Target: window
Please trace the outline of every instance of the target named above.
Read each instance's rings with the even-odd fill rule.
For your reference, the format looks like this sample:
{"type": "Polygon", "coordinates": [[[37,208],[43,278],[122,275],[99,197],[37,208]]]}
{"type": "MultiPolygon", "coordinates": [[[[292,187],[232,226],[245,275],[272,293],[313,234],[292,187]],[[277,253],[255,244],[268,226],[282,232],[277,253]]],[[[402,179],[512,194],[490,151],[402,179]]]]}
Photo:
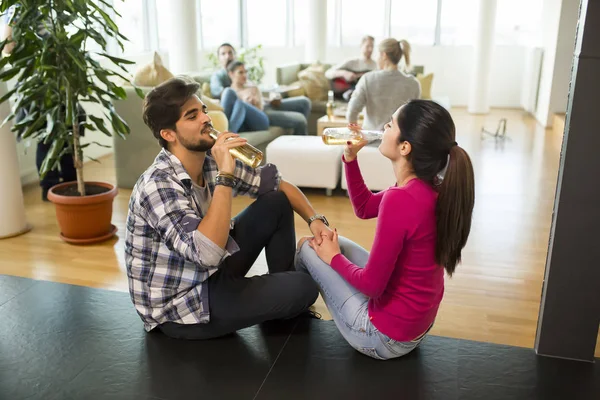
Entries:
{"type": "Polygon", "coordinates": [[[441,23],[441,45],[474,45],[477,26],[479,8],[477,0],[442,0],[441,23]]]}
{"type": "Polygon", "coordinates": [[[342,45],[359,46],[363,36],[368,35],[376,37],[380,37],[384,36],[385,0],[370,0],[367,7],[363,0],[344,0],[342,3],[341,21],[342,37],[342,45]]]}
{"type": "Polygon", "coordinates": [[[306,25],[309,16],[308,11],[308,5],[305,1],[299,0],[294,0],[294,9],[293,13],[294,19],[294,46],[302,46],[306,44],[307,33],[306,30],[306,25]]]}
{"type": "Polygon", "coordinates": [[[286,6],[287,2],[283,0],[246,0],[247,30],[248,37],[247,40],[248,45],[252,47],[260,44],[266,47],[281,47],[286,45],[286,31],[287,21],[286,6]]]}
{"type": "Polygon", "coordinates": [[[503,0],[497,2],[496,19],[496,28],[495,43],[499,45],[536,45],[540,43],[541,21],[541,17],[543,4],[543,0],[529,0],[525,1],[519,0],[503,0]]]}
{"type": "Polygon", "coordinates": [[[392,37],[399,40],[404,39],[413,44],[421,44],[430,45],[434,44],[438,0],[421,0],[418,2],[410,0],[395,0],[391,2],[390,24],[392,37]]]}
{"type": "Polygon", "coordinates": [[[143,19],[145,15],[142,0],[129,0],[125,1],[113,1],[114,8],[121,16],[121,18],[117,17],[115,18],[115,22],[119,28],[120,33],[129,39],[129,41],[124,41],[124,53],[128,55],[142,53],[145,49],[143,19]]]}
{"type": "MultiPolygon", "coordinates": [[[[341,0],[327,0],[327,43],[330,45],[335,46],[339,45],[339,26],[340,22],[337,13],[336,3],[341,2],[341,0]]],[[[306,38],[306,31],[305,28],[303,33],[306,38]]],[[[306,16],[308,19],[308,9],[306,12],[306,16]]],[[[300,2],[300,0],[295,1],[300,2]]]]}
{"type": "Polygon", "coordinates": [[[240,13],[239,4],[239,0],[222,0],[218,1],[212,0],[201,0],[200,4],[201,22],[201,29],[204,48],[211,50],[215,49],[221,44],[225,42],[231,43],[234,47],[240,47],[240,21],[239,17],[240,13]]]}
{"type": "Polygon", "coordinates": [[[169,0],[155,0],[156,8],[156,28],[154,28],[158,30],[158,45],[159,49],[164,50],[168,50],[170,37],[169,27],[171,24],[171,7],[169,4],[169,0]]]}

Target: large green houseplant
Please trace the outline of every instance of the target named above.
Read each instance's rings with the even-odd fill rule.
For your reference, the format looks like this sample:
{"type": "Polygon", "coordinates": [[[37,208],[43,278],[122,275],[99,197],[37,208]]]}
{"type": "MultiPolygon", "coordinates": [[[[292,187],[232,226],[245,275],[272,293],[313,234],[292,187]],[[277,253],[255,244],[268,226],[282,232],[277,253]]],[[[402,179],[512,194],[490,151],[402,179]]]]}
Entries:
{"type": "MultiPolygon", "coordinates": [[[[126,98],[126,93],[116,79],[130,80],[125,66],[133,62],[109,55],[107,51],[110,41],[123,48],[124,37],[110,15],[114,10],[108,2],[101,0],[2,0],[0,7],[2,14],[15,10],[9,23],[12,28],[12,40],[8,38],[0,43],[0,52],[11,47],[10,54],[0,60],[0,80],[7,81],[16,78],[16,83],[13,89],[0,99],[0,104],[14,97],[15,102],[12,112],[3,123],[13,120],[19,112],[27,116],[15,122],[12,128],[18,139],[34,139],[50,145],[50,149],[40,169],[40,176],[44,177],[48,172],[59,167],[59,161],[62,157],[72,155],[77,173],[77,183],[62,184],[61,194],[72,198],[66,203],[80,203],[85,197],[96,203],[100,193],[112,191],[109,210],[105,208],[103,226],[86,233],[76,232],[66,233],[60,216],[61,212],[81,227],[89,227],[94,221],[83,220],[84,216],[75,217],[72,210],[60,211],[58,202],[51,199],[57,206],[57,215],[64,240],[75,242],[90,241],[112,235],[104,230],[111,230],[112,200],[116,194],[116,188],[83,181],[84,149],[92,143],[81,144],[81,131],[99,131],[108,136],[116,134],[124,138],[130,132],[127,124],[115,111],[112,101],[126,98]],[[83,103],[97,103],[100,113],[96,115],[81,113],[83,103]]],[[[51,189],[56,198],[60,191],[51,189]]],[[[143,98],[143,93],[138,88],[137,93],[143,98]]]]}

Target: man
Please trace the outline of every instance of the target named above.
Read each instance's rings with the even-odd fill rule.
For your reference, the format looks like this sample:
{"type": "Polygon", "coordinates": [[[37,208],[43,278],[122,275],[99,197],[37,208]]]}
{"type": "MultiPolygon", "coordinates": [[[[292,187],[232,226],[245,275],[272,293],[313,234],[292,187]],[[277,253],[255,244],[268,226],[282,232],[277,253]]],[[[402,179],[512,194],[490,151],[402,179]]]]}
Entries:
{"type": "Polygon", "coordinates": [[[227,43],[224,43],[218,47],[217,53],[218,61],[221,68],[211,76],[210,84],[211,94],[213,98],[220,99],[222,93],[225,88],[230,87],[232,83],[227,71],[227,65],[235,59],[235,50],[231,44],[227,43]]]}
{"type": "MultiPolygon", "coordinates": [[[[287,129],[292,129],[294,135],[308,135],[308,121],[312,106],[310,99],[304,96],[296,96],[284,99],[276,99],[268,102],[264,107],[264,111],[267,115],[269,119],[270,125],[277,126],[287,129]]],[[[223,43],[217,50],[218,59],[221,69],[212,74],[210,84],[212,98],[220,98],[224,89],[231,86],[232,82],[228,74],[227,65],[235,59],[236,53],[232,45],[228,43],[223,43]]]]}
{"type": "Polygon", "coordinates": [[[298,188],[282,179],[274,165],[253,169],[232,158],[229,150],[245,144],[246,140],[233,133],[223,133],[215,140],[209,136],[212,126],[205,106],[196,95],[199,85],[191,80],[176,77],[154,88],[146,97],[143,110],[144,121],[163,147],[153,163],[139,179],[133,190],[129,205],[125,251],[131,298],[148,331],[157,328],[169,336],[177,338],[202,339],[218,337],[264,321],[289,318],[306,312],[318,297],[317,287],[308,274],[294,271],[295,241],[293,209],[305,220],[316,238],[333,235],[324,216],[318,215],[298,188]],[[244,278],[264,247],[270,274],[249,278],[244,278]],[[259,198],[232,220],[232,198],[235,194],[259,198]]]}
{"type": "Polygon", "coordinates": [[[342,98],[346,101],[349,101],[359,79],[366,73],[378,69],[377,63],[371,58],[374,47],[374,38],[371,36],[365,36],[361,41],[361,58],[349,59],[337,65],[331,67],[325,74],[326,78],[331,80],[331,84],[335,97],[342,98]]]}

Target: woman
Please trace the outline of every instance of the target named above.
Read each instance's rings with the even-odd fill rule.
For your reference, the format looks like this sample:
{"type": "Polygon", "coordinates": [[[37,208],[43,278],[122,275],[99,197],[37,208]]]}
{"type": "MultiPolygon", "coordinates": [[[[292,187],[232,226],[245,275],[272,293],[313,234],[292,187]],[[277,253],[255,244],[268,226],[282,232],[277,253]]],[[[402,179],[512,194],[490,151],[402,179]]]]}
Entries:
{"type": "Polygon", "coordinates": [[[359,113],[366,107],[365,119],[363,125],[364,129],[382,130],[390,115],[394,112],[398,105],[412,99],[418,99],[421,95],[420,83],[414,77],[405,74],[399,70],[399,64],[404,56],[406,66],[410,66],[410,45],[405,40],[386,39],[380,43],[378,63],[379,70],[370,72],[362,76],[351,96],[346,116],[350,123],[357,123],[359,113]]]}
{"type": "Polygon", "coordinates": [[[359,79],[366,73],[377,69],[379,65],[371,58],[374,47],[374,38],[371,36],[365,36],[361,41],[361,58],[350,59],[332,67],[326,71],[325,75],[331,82],[334,93],[337,97],[341,97],[345,100],[348,101],[359,79]]]}
{"type": "Polygon", "coordinates": [[[455,143],[455,126],[448,111],[433,101],[413,100],[398,109],[387,124],[379,150],[383,155],[391,160],[396,178],[396,185],[376,194],[370,192],[363,181],[357,160],[357,154],[366,142],[346,146],[343,157],[350,199],[357,216],[362,219],[377,217],[377,226],[371,254],[349,240],[335,234],[333,240],[323,237],[320,245],[312,238],[299,241],[296,269],[310,273],[316,282],[339,330],[351,346],[360,352],[377,359],[389,359],[403,356],[417,347],[433,325],[444,291],[444,269],[451,277],[461,259],[461,251],[465,245],[469,234],[474,203],[474,178],[472,165],[468,154],[455,143]]]}
{"type": "Polygon", "coordinates": [[[247,74],[244,63],[237,61],[231,61],[227,67],[228,73],[232,82],[231,87],[224,89],[221,96],[221,104],[228,119],[229,123],[229,131],[235,133],[266,130],[269,128],[269,121],[268,116],[264,113],[261,93],[256,86],[246,86],[247,82],[247,74]]]}

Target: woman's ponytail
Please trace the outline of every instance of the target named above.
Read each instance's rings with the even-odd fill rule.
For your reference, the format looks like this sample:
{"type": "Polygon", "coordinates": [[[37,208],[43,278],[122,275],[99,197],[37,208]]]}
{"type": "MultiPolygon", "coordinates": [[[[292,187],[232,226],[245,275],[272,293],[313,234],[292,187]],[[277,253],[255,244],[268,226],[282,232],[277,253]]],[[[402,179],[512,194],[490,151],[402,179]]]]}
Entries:
{"type": "Polygon", "coordinates": [[[439,188],[439,193],[436,210],[437,228],[436,262],[444,268],[450,277],[456,269],[457,264],[461,262],[461,252],[467,241],[470,231],[475,198],[474,179],[474,174],[471,161],[466,151],[454,143],[449,152],[449,162],[443,180],[439,188]]]}

